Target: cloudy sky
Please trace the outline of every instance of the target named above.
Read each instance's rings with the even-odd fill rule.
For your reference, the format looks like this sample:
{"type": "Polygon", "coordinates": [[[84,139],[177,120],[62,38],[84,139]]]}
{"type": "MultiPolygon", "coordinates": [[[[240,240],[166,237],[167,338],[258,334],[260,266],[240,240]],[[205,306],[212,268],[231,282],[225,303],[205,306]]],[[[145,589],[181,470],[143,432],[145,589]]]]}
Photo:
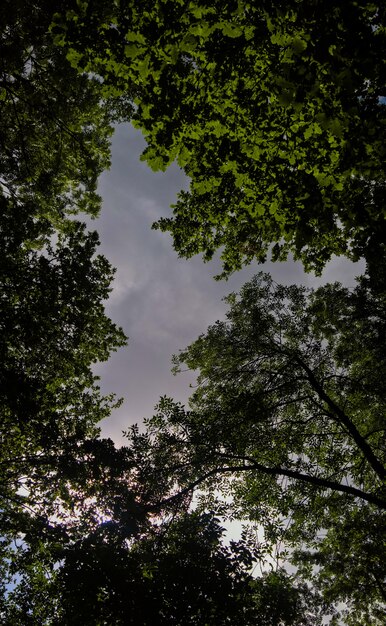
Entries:
{"type": "Polygon", "coordinates": [[[101,250],[117,270],[112,292],[107,307],[107,313],[129,336],[128,346],[113,354],[109,361],[96,367],[97,374],[101,376],[101,387],[105,393],[114,392],[126,401],[102,425],[102,434],[113,438],[118,444],[121,440],[121,432],[130,424],[152,415],[154,406],[161,395],[168,395],[185,403],[189,394],[189,384],[195,383],[192,372],[173,376],[170,371],[172,355],[185,347],[212,323],[224,316],[226,308],[221,299],[230,292],[236,291],[258,270],[269,271],[277,282],[313,285],[336,280],[352,285],[361,268],[343,260],[335,260],[329,265],[321,280],[305,274],[298,263],[255,264],[235,274],[227,281],[214,282],[213,277],[221,269],[218,260],[205,265],[199,256],[189,260],[179,259],[172,247],[171,237],[167,234],[151,230],[151,224],[161,216],[167,216],[179,190],[189,184],[178,167],[173,166],[165,173],[151,171],[139,158],[145,144],[141,134],[127,125],[117,128],[112,147],[112,168],[101,177],[100,187],[103,203],[101,217],[91,223],[101,237],[101,250]]]}

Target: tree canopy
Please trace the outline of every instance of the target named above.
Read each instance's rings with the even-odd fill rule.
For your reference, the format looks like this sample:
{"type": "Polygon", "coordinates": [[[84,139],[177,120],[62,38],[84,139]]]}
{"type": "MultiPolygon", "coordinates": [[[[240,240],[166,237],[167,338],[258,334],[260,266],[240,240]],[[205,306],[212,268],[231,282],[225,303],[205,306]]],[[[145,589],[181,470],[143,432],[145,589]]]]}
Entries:
{"type": "Polygon", "coordinates": [[[181,192],[171,217],[161,218],[156,227],[171,232],[176,250],[185,257],[201,252],[207,260],[220,248],[226,274],[253,260],[264,261],[270,249],[273,259],[285,260],[289,252],[309,270],[320,271],[333,254],[359,259],[364,256],[372,267],[376,254],[384,256],[385,190],[386,66],[385,7],[374,2],[347,0],[336,5],[321,1],[261,2],[254,4],[245,1],[219,2],[165,0],[150,3],[120,2],[107,6],[103,3],[79,3],[69,11],[56,14],[51,30],[57,43],[68,49],[68,57],[76,68],[99,75],[106,95],[131,92],[135,106],[132,122],[142,130],[149,145],[142,156],[153,169],[164,169],[175,159],[191,179],[190,190],[181,192]]]}
{"type": "MultiPolygon", "coordinates": [[[[236,555],[220,545],[221,530],[217,522],[207,518],[162,525],[149,523],[151,516],[186,510],[178,503],[159,508],[160,488],[153,495],[151,485],[141,483],[136,460],[128,447],[117,449],[110,440],[99,438],[99,423],[118,403],[112,396],[102,396],[91,366],[127,342],[124,333],[105,315],[104,302],[108,297],[114,272],[107,260],[97,253],[98,236],[72,217],[75,213],[97,214],[101,202],[96,190],[98,176],[108,165],[112,123],[118,120],[126,98],[102,99],[98,79],[79,74],[66,59],[66,52],[54,44],[48,28],[54,11],[64,4],[17,2],[1,3],[0,140],[0,234],[2,253],[0,264],[0,410],[1,432],[0,469],[0,621],[5,624],[63,624],[128,623],[127,610],[132,624],[186,623],[187,607],[191,606],[191,618],[216,624],[234,619],[247,626],[257,611],[257,592],[251,591],[252,578],[242,560],[250,567],[255,557],[240,548],[236,555]]],[[[289,624],[300,623],[295,611],[308,595],[286,578],[267,581],[283,599],[280,617],[287,615],[289,624]]]]}
{"type": "MultiPolygon", "coordinates": [[[[101,97],[98,82],[95,77],[80,74],[66,58],[66,51],[54,44],[49,29],[55,10],[63,9],[65,2],[31,2],[5,0],[0,7],[0,139],[1,144],[0,167],[0,191],[15,201],[24,203],[35,216],[49,222],[52,227],[59,228],[67,215],[82,212],[97,216],[101,200],[96,190],[98,177],[109,166],[111,137],[114,123],[119,121],[120,98],[110,98],[108,107],[101,97]]],[[[127,103],[126,112],[131,108],[127,103]]]]}
{"type": "Polygon", "coordinates": [[[8,495],[16,493],[20,487],[19,477],[31,476],[34,463],[41,467],[42,455],[48,454],[53,460],[69,439],[79,440],[97,431],[97,423],[109,413],[114,404],[113,397],[102,397],[91,367],[93,363],[107,359],[111,350],[115,350],[126,342],[125,334],[105,316],[103,302],[108,295],[113,274],[112,268],[104,257],[95,255],[98,239],[96,233],[86,233],[83,224],[74,221],[68,224],[67,232],[59,234],[57,243],[49,243],[42,250],[29,249],[29,241],[37,230],[28,208],[4,197],[1,201],[0,231],[2,254],[0,265],[0,285],[2,296],[0,303],[1,327],[0,349],[1,355],[0,382],[2,392],[0,403],[2,430],[1,461],[8,495]]]}
{"type": "Polygon", "coordinates": [[[322,0],[277,2],[158,0],[154,1],[4,0],[0,7],[0,346],[0,621],[9,625],[114,624],[317,626],[329,615],[333,624],[383,625],[386,605],[385,535],[386,483],[385,411],[386,338],[385,281],[385,138],[386,118],[385,7],[366,1],[343,0],[336,6],[322,0]],[[207,261],[221,248],[225,275],[253,260],[284,260],[291,254],[317,273],[334,254],[366,259],[368,272],[352,291],[336,283],[316,290],[277,285],[263,273],[227,299],[230,313],[175,358],[176,370],[185,365],[199,373],[189,410],[165,397],[143,431],[133,426],[127,433],[129,444],[118,449],[110,439],[100,439],[99,423],[119,402],[112,395],[102,396],[92,365],[126,343],[125,334],[105,314],[114,269],[98,251],[98,236],[77,219],[79,214],[98,215],[97,177],[109,166],[111,134],[118,121],[131,121],[143,132],[148,144],[142,158],[156,171],[176,161],[191,180],[189,191],[180,193],[172,217],[162,218],[154,227],[171,232],[177,252],[187,257],[201,252],[207,261]],[[245,529],[239,542],[224,545],[220,520],[229,516],[262,525],[265,537],[258,544],[245,529]],[[250,569],[263,564],[269,569],[257,578],[250,569]],[[292,576],[279,566],[290,562],[297,570],[292,576]],[[267,564],[273,549],[277,567],[267,564]]]}
{"type": "MultiPolygon", "coordinates": [[[[95,216],[101,202],[96,190],[98,176],[109,164],[109,139],[116,114],[102,105],[93,80],[76,72],[66,59],[64,51],[54,46],[49,31],[53,8],[50,3],[4,2],[0,6],[0,239],[2,254],[0,262],[0,412],[1,434],[0,465],[0,562],[3,594],[7,597],[16,580],[24,580],[33,570],[37,586],[42,581],[47,561],[53,569],[55,562],[46,555],[74,533],[74,516],[78,517],[78,529],[94,527],[101,511],[109,508],[108,499],[102,488],[109,471],[108,461],[101,455],[102,443],[98,444],[99,421],[108,415],[117,402],[112,395],[102,396],[92,368],[95,362],[106,360],[111,352],[126,343],[125,334],[105,314],[104,302],[109,294],[114,271],[106,259],[97,253],[98,237],[72,216],[82,211],[95,216]],[[104,470],[97,471],[96,459],[104,461],[104,470]]],[[[2,623],[29,623],[23,619],[7,622],[2,612],[2,623]]]]}
{"type": "MultiPolygon", "coordinates": [[[[44,574],[52,570],[57,559],[57,548],[85,529],[94,528],[102,511],[109,510],[112,500],[119,497],[118,479],[110,480],[111,493],[103,491],[108,484],[110,454],[102,454],[105,444],[98,442],[99,422],[118,404],[112,395],[102,396],[92,367],[95,362],[106,360],[111,352],[126,343],[125,334],[105,315],[104,301],[109,294],[113,271],[106,258],[96,255],[98,240],[96,233],[86,231],[83,224],[72,220],[55,237],[38,249],[30,242],[41,236],[43,220],[34,218],[28,205],[9,197],[1,197],[0,236],[2,252],[0,264],[0,355],[0,412],[1,434],[0,463],[0,563],[3,592],[6,598],[15,580],[25,581],[33,573],[37,589],[42,585],[44,574]]],[[[7,620],[1,606],[1,623],[47,623],[24,619],[7,620]]],[[[122,481],[125,474],[115,452],[116,469],[122,481]]],[[[130,496],[131,488],[127,482],[122,507],[130,496]]]]}
{"type": "Polygon", "coordinates": [[[45,553],[42,549],[38,556],[26,553],[19,555],[19,561],[23,559],[22,579],[0,604],[0,615],[6,624],[82,625],[107,624],[129,624],[135,626],[205,624],[212,626],[235,623],[245,626],[267,625],[272,626],[318,626],[322,623],[316,595],[303,584],[298,584],[282,570],[267,572],[256,580],[249,571],[257,562],[258,552],[245,537],[227,547],[222,542],[222,529],[213,514],[184,513],[173,521],[168,520],[146,528],[142,521],[134,532],[119,532],[111,520],[102,524],[92,533],[80,535],[78,540],[63,546],[57,539],[54,552],[52,540],[45,553]]]}
{"type": "Polygon", "coordinates": [[[158,413],[149,421],[147,433],[140,437],[134,432],[131,438],[138,450],[137,454],[151,453],[154,464],[146,469],[150,478],[168,486],[170,500],[199,489],[202,493],[204,506],[213,506],[220,491],[226,499],[219,510],[256,521],[264,527],[267,540],[283,542],[287,549],[282,556],[297,565],[300,572],[324,593],[325,599],[348,603],[348,623],[382,624],[385,613],[384,527],[386,506],[385,389],[385,301],[373,293],[365,277],[352,292],[336,283],[312,291],[301,287],[276,285],[268,275],[261,274],[243,288],[239,296],[232,294],[227,300],[230,307],[226,321],[217,323],[175,359],[177,368],[186,366],[198,372],[198,386],[191,397],[189,410],[167,398],[161,400],[158,413]]]}

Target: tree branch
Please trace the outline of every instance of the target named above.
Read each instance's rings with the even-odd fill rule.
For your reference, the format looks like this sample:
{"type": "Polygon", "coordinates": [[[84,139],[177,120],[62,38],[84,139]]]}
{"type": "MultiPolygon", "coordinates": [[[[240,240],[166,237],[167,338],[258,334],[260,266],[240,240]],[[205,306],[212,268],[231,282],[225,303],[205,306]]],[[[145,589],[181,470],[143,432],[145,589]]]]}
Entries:
{"type": "Polygon", "coordinates": [[[325,478],[303,474],[295,470],[279,467],[267,467],[258,463],[252,459],[248,459],[249,465],[244,464],[232,466],[219,467],[207,472],[184,488],[177,493],[161,501],[156,505],[151,506],[146,509],[149,511],[157,511],[164,506],[176,501],[186,495],[207,480],[219,474],[234,473],[254,471],[273,476],[284,476],[319,487],[323,487],[337,492],[346,494],[366,501],[382,509],[386,509],[386,501],[373,494],[370,494],[352,486],[342,484],[325,478]]]}
{"type": "Polygon", "coordinates": [[[383,482],[386,478],[386,469],[377,457],[365,439],[359,432],[351,420],[346,414],[332,399],[324,390],[311,369],[298,355],[295,360],[306,373],[309,382],[318,395],[327,405],[331,411],[327,413],[331,418],[343,425],[351,436],[375,472],[383,482]]]}

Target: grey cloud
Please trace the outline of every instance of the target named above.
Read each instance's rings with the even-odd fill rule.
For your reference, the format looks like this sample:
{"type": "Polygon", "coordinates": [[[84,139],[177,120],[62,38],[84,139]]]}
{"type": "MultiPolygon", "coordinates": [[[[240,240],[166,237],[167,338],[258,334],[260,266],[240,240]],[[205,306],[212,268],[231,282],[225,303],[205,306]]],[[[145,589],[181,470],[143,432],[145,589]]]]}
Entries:
{"type": "Polygon", "coordinates": [[[205,265],[199,257],[189,260],[179,259],[173,249],[170,235],[151,230],[151,224],[161,216],[167,215],[178,191],[187,185],[186,177],[175,165],[164,173],[153,173],[139,158],[145,144],[139,132],[125,126],[118,128],[113,141],[112,169],[101,178],[100,191],[104,199],[101,217],[90,225],[98,230],[101,240],[101,251],[117,269],[113,292],[107,306],[107,311],[114,321],[122,326],[130,338],[128,347],[120,350],[105,364],[98,365],[95,372],[101,376],[101,388],[107,393],[112,391],[125,398],[125,403],[103,425],[103,433],[119,442],[122,429],[146,416],[150,416],[160,395],[170,395],[185,402],[190,392],[189,383],[195,382],[192,372],[173,377],[170,371],[171,355],[187,345],[216,320],[223,317],[226,309],[221,299],[230,292],[236,290],[257,271],[262,269],[271,273],[277,282],[313,285],[336,280],[353,283],[355,275],[361,273],[361,266],[355,267],[347,261],[333,260],[321,280],[305,274],[299,263],[253,265],[235,274],[226,282],[214,282],[213,277],[221,269],[218,260],[205,265]]]}

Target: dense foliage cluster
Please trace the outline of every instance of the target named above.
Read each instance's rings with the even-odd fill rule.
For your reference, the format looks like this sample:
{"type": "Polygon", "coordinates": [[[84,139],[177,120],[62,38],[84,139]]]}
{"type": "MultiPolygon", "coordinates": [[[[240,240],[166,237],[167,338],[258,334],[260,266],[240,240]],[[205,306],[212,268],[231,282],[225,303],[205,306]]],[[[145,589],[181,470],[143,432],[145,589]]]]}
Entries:
{"type": "Polygon", "coordinates": [[[336,283],[308,293],[305,288],[276,286],[268,275],[261,275],[244,287],[239,298],[234,294],[228,298],[230,308],[226,321],[217,323],[175,359],[177,368],[182,366],[198,371],[198,387],[191,398],[189,411],[166,397],[160,401],[159,411],[148,423],[147,433],[140,436],[134,431],[130,437],[139,456],[150,449],[156,462],[152,469],[173,494],[177,481],[179,491],[204,490],[203,506],[217,507],[220,513],[226,500],[226,512],[258,522],[265,530],[266,539],[288,546],[287,558],[331,600],[347,603],[353,624],[377,624],[384,614],[384,588],[385,572],[384,529],[386,504],[385,389],[385,300],[370,291],[367,279],[362,279],[353,293],[336,283]],[[224,499],[217,502],[220,491],[224,499]]]}
{"type": "Polygon", "coordinates": [[[176,250],[185,257],[201,252],[207,260],[221,247],[225,274],[254,259],[264,261],[270,248],[273,259],[285,260],[290,252],[309,269],[320,271],[334,253],[356,259],[364,256],[370,264],[379,253],[384,254],[385,193],[386,53],[385,7],[378,3],[349,0],[333,4],[318,0],[310,2],[277,2],[160,0],[143,4],[133,1],[113,3],[107,8],[96,3],[79,2],[69,21],[63,13],[56,16],[53,30],[59,45],[71,45],[70,58],[75,66],[100,75],[107,95],[135,88],[133,124],[142,129],[149,145],[142,156],[153,169],[164,169],[175,159],[191,179],[190,190],[180,194],[172,216],[160,220],[157,227],[171,232],[176,250]]]}
{"type": "Polygon", "coordinates": [[[386,615],[385,520],[386,498],[386,351],[385,252],[386,40],[385,7],[365,0],[268,2],[185,0],[54,0],[2,0],[0,13],[0,622],[9,625],[165,625],[316,626],[321,623],[382,626],[386,615]],[[108,167],[114,123],[129,120],[143,131],[148,144],[143,157],[153,169],[164,169],[175,160],[190,178],[190,190],[180,193],[171,217],[162,218],[155,227],[172,232],[177,253],[188,257],[200,252],[208,260],[221,247],[225,275],[253,260],[299,258],[307,270],[320,271],[333,254],[365,259],[368,269],[352,291],[336,283],[315,290],[277,285],[263,273],[228,298],[229,313],[175,358],[176,371],[182,364],[198,372],[198,386],[187,409],[168,398],[161,399],[157,413],[142,430],[130,428],[127,445],[117,449],[109,439],[100,439],[99,423],[120,402],[111,395],[102,396],[92,366],[126,343],[125,334],[105,314],[104,303],[111,289],[114,270],[98,250],[98,236],[81,222],[82,215],[97,216],[101,202],[96,189],[99,175],[108,167]],[[245,527],[239,542],[223,543],[222,519],[242,519],[260,527],[260,540],[245,527]]]}

